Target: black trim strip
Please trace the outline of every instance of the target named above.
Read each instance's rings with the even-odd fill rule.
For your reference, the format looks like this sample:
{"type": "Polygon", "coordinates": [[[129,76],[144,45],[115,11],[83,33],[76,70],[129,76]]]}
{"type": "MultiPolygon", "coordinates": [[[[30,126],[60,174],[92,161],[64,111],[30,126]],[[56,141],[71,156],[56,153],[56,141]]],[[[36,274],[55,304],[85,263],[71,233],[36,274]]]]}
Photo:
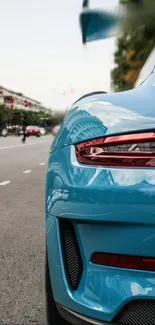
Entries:
{"type": "Polygon", "coordinates": [[[59,304],[56,304],[56,306],[58,310],[59,313],[63,318],[64,319],[70,323],[74,325],[119,325],[115,323],[100,322],[99,320],[92,319],[83,315],[79,314],[68,309],[59,304]]]}

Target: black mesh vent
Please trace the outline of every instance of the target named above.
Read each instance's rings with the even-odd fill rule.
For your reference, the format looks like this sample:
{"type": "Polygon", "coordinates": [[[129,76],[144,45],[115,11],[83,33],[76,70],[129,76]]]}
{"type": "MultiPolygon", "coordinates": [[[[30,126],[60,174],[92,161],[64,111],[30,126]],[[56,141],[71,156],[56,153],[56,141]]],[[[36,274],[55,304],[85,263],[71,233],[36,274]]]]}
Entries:
{"type": "Polygon", "coordinates": [[[72,223],[66,220],[59,220],[60,230],[61,235],[62,249],[64,261],[64,263],[69,284],[74,291],[78,288],[79,282],[80,282],[83,270],[83,265],[79,247],[75,232],[74,227],[72,223]]]}
{"type": "Polygon", "coordinates": [[[126,305],[117,316],[115,320],[114,319],[114,323],[128,325],[155,325],[155,300],[140,300],[138,301],[134,301],[126,305]]]}

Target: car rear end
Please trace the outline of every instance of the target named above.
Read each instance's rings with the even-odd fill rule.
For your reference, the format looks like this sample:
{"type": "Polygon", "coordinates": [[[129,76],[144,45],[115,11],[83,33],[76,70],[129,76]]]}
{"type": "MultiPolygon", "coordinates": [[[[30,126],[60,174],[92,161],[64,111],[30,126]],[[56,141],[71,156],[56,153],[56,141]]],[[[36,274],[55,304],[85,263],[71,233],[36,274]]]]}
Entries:
{"type": "Polygon", "coordinates": [[[46,133],[46,132],[45,128],[41,127],[39,129],[40,135],[45,135],[46,133]]]}
{"type": "Polygon", "coordinates": [[[7,137],[8,133],[7,128],[0,127],[0,136],[5,137],[7,137]]]}
{"type": "Polygon", "coordinates": [[[27,129],[27,136],[33,136],[40,137],[41,134],[39,128],[36,126],[28,126],[27,129]]]}
{"type": "Polygon", "coordinates": [[[32,129],[29,125],[27,128],[26,126],[26,131],[27,137],[31,136],[32,134],[32,129]]]}
{"type": "Polygon", "coordinates": [[[41,135],[41,131],[40,133],[39,127],[35,127],[34,130],[34,134],[36,137],[40,137],[41,135]]]}
{"type": "Polygon", "coordinates": [[[65,315],[68,313],[82,322],[83,316],[86,322],[96,324],[95,321],[106,323],[132,325],[155,324],[155,212],[154,208],[155,196],[155,131],[150,131],[118,134],[113,136],[106,136],[65,147],[52,153],[50,157],[47,181],[47,243],[52,285],[55,300],[61,313],[65,315]]]}

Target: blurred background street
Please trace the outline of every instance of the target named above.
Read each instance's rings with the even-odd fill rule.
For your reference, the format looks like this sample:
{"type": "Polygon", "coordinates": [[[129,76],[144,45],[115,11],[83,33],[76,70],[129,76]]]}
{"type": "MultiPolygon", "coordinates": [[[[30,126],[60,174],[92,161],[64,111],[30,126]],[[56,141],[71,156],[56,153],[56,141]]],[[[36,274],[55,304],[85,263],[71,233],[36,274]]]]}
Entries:
{"type": "Polygon", "coordinates": [[[0,305],[0,320],[1,324],[42,324],[43,318],[42,296],[44,272],[45,222],[44,202],[45,190],[45,176],[50,145],[52,141],[52,135],[39,138],[32,137],[28,139],[26,144],[20,143],[20,138],[12,137],[5,138],[0,138],[0,205],[1,209],[0,227],[3,231],[0,232],[1,253],[0,256],[0,280],[1,284],[0,305]]]}
{"type": "Polygon", "coordinates": [[[0,235],[0,281],[1,285],[0,304],[0,324],[43,324],[43,310],[42,299],[43,295],[45,232],[45,209],[44,205],[45,191],[45,182],[49,150],[54,137],[66,112],[79,97],[93,91],[123,91],[133,88],[137,82],[137,77],[139,83],[147,77],[155,65],[154,58],[155,52],[155,33],[154,22],[155,2],[148,0],[112,0],[108,1],[98,0],[90,0],[91,8],[100,8],[113,13],[117,12],[119,6],[128,13],[124,22],[120,27],[119,33],[113,37],[87,44],[87,49],[83,46],[79,22],[79,14],[82,9],[82,0],[63,0],[13,1],[2,1],[0,25],[2,31],[1,40],[2,48],[1,52],[0,97],[0,235]],[[24,125],[34,130],[40,130],[39,136],[28,137],[25,145],[21,142],[24,125]],[[149,57],[153,52],[153,59],[146,68],[145,74],[140,74],[143,67],[149,57]]]}

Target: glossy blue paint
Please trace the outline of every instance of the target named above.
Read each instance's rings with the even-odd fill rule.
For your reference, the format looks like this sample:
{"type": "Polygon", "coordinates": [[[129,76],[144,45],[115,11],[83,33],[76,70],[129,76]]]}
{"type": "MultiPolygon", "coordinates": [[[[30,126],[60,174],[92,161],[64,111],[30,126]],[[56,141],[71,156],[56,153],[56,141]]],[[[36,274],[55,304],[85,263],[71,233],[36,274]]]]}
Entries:
{"type": "MultiPolygon", "coordinates": [[[[111,321],[123,306],[132,299],[155,299],[155,280],[153,272],[131,271],[123,269],[111,268],[93,265],[87,259],[87,254],[83,255],[85,270],[80,285],[77,291],[74,292],[70,290],[66,279],[61,252],[60,240],[57,223],[57,219],[53,215],[53,220],[52,225],[48,231],[47,236],[48,253],[49,259],[51,280],[55,301],[69,308],[70,309],[95,319],[111,321]]],[[[90,246],[92,241],[89,240],[90,246]]]]}
{"type": "Polygon", "coordinates": [[[144,84],[132,91],[108,95],[99,95],[84,99],[74,105],[66,116],[58,135],[55,140],[49,158],[46,186],[46,223],[47,245],[51,280],[55,301],[74,311],[99,320],[111,321],[125,304],[134,299],[155,299],[155,277],[153,272],[130,270],[93,265],[90,261],[92,254],[99,251],[103,252],[139,256],[155,257],[155,168],[116,168],[82,165],[77,162],[74,144],[78,142],[105,135],[151,129],[155,129],[154,100],[154,90],[153,81],[155,77],[153,73],[144,84]],[[59,232],[58,217],[72,220],[76,231],[84,266],[84,271],[78,289],[74,292],[69,287],[64,269],[59,232]]]}
{"type": "Polygon", "coordinates": [[[53,151],[63,147],[97,137],[101,137],[105,135],[115,134],[140,130],[154,129],[155,125],[155,110],[154,106],[155,98],[155,73],[152,73],[148,79],[140,86],[132,90],[126,91],[120,93],[104,94],[91,96],[81,100],[71,107],[64,120],[58,134],[53,143],[51,149],[53,151]]]}
{"type": "Polygon", "coordinates": [[[76,219],[80,218],[85,219],[87,214],[89,220],[108,220],[113,221],[140,222],[155,224],[155,213],[154,209],[155,191],[155,169],[119,168],[108,168],[93,166],[81,165],[76,161],[74,145],[54,152],[50,155],[48,172],[47,177],[47,197],[46,212],[49,216],[51,214],[56,216],[67,217],[71,215],[71,217],[76,219]]]}
{"type": "Polygon", "coordinates": [[[47,238],[49,261],[51,268],[51,279],[53,287],[55,300],[65,306],[73,310],[94,318],[110,321],[125,303],[131,299],[142,298],[146,296],[149,298],[155,297],[155,288],[154,273],[150,272],[142,272],[113,269],[90,264],[90,256],[96,251],[144,256],[155,256],[155,212],[154,208],[155,196],[155,169],[125,169],[81,166],[76,160],[74,146],[69,146],[54,152],[50,155],[47,179],[46,215],[47,219],[47,238]],[[78,290],[73,293],[68,286],[63,267],[59,237],[59,231],[55,229],[58,216],[69,219],[76,220],[76,227],[85,265],[85,271],[78,290]],[[82,221],[86,221],[83,225],[82,221]]]}

